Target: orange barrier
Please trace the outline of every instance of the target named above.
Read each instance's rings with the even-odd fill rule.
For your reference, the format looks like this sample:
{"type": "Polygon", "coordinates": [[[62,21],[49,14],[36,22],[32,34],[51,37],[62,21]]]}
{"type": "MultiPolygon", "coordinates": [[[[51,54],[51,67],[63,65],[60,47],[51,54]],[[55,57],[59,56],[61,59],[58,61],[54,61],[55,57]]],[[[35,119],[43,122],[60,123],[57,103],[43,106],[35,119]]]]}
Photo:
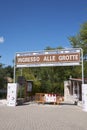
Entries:
{"type": "Polygon", "coordinates": [[[64,97],[62,96],[57,96],[56,94],[52,94],[40,93],[36,93],[35,96],[35,101],[38,103],[50,103],[59,104],[64,101],[64,97]]]}
{"type": "Polygon", "coordinates": [[[45,102],[44,99],[44,93],[36,93],[35,96],[35,101],[38,103],[44,103],[45,102]]]}

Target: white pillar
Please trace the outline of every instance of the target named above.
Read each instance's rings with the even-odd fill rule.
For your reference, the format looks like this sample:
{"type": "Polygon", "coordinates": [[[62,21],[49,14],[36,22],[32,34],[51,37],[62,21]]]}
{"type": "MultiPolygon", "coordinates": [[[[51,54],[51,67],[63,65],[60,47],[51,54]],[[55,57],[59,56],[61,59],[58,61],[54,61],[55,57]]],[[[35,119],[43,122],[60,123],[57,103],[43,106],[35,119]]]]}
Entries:
{"type": "Polygon", "coordinates": [[[82,84],[82,107],[83,111],[86,111],[87,113],[87,84],[82,84]]]}

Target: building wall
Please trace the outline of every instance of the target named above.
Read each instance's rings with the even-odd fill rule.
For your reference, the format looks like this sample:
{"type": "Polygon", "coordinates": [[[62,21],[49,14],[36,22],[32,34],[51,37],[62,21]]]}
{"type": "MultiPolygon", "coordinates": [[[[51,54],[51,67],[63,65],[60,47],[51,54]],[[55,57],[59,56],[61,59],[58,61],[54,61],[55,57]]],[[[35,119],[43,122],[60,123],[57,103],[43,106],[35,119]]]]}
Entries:
{"type": "Polygon", "coordinates": [[[71,90],[71,81],[67,80],[69,81],[64,81],[64,101],[68,101],[73,102],[72,96],[73,98],[71,90]]]}
{"type": "Polygon", "coordinates": [[[75,102],[75,100],[81,101],[82,99],[82,87],[81,82],[72,80],[67,80],[69,81],[64,81],[64,101],[75,102]]]}

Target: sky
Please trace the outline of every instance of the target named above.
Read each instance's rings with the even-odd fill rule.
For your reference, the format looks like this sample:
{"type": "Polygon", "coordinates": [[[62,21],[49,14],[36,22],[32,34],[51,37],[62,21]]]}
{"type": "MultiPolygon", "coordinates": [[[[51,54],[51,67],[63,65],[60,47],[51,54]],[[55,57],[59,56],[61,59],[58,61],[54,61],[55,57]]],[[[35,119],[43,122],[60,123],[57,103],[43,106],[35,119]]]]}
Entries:
{"type": "Polygon", "coordinates": [[[22,52],[39,51],[43,50],[47,47],[49,46],[53,48],[57,48],[57,47],[61,46],[65,48],[71,48],[70,41],[69,43],[68,37],[76,35],[79,31],[81,26],[84,22],[87,22],[87,0],[0,0],[0,54],[1,58],[0,59],[0,63],[4,64],[4,66],[9,66],[9,65],[13,66],[13,62],[12,62],[16,54],[16,52],[22,52]]]}

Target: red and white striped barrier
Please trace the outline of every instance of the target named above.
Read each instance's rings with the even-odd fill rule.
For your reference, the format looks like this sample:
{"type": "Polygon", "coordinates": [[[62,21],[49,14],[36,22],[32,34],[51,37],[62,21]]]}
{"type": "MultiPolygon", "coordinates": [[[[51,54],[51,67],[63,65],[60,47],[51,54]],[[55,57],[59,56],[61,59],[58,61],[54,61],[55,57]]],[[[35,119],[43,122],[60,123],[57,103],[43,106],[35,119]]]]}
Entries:
{"type": "Polygon", "coordinates": [[[56,103],[56,94],[45,94],[44,97],[45,102],[50,103],[56,103]]]}

